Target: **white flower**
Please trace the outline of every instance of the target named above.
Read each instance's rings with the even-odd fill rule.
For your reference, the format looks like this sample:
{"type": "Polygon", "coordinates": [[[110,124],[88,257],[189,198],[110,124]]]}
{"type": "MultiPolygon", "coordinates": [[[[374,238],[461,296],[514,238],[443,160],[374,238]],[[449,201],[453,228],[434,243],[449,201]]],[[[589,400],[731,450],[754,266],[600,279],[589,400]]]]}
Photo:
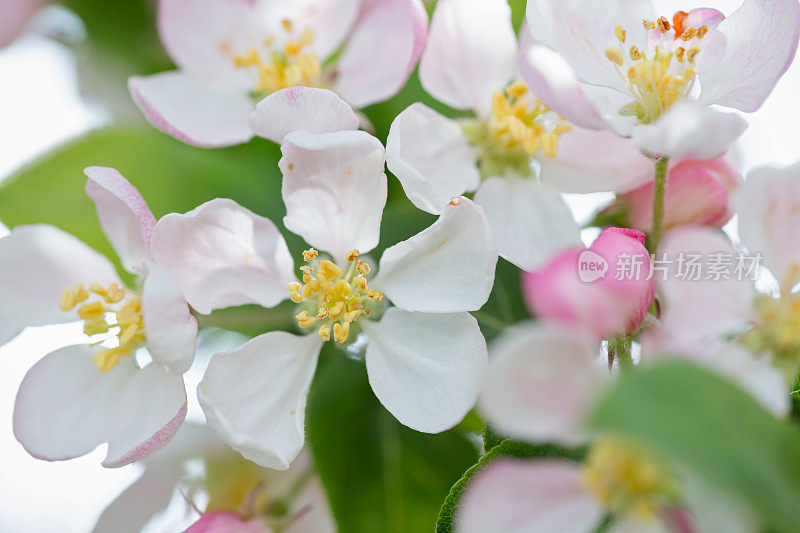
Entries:
{"type": "Polygon", "coordinates": [[[226,305],[253,303],[270,306],[284,298],[276,295],[279,288],[301,306],[296,321],[311,334],[301,336],[274,331],[254,338],[236,351],[215,355],[197,392],[208,421],[229,445],[253,461],[272,468],[286,469],[303,446],[306,397],[324,340],[332,339],[340,343],[351,343],[361,331],[368,340],[365,355],[369,381],[377,397],[400,422],[422,432],[439,432],[454,426],[474,405],[487,363],[486,345],[475,319],[467,311],[478,310],[487,300],[493,284],[497,251],[483,210],[467,198],[453,198],[434,225],[385,251],[373,278],[369,262],[360,257],[378,245],[380,224],[387,193],[383,146],[366,132],[348,131],[322,134],[295,131],[284,139],[280,167],[284,175],[282,193],[287,211],[284,224],[315,248],[304,251],[303,284],[296,281],[284,241],[275,231],[265,231],[266,221],[229,201],[214,200],[185,215],[167,215],[158,226],[154,240],[154,254],[179,281],[193,307],[203,312],[226,305]],[[231,289],[224,293],[220,279],[231,289]],[[316,250],[330,253],[330,260],[316,250]]]}

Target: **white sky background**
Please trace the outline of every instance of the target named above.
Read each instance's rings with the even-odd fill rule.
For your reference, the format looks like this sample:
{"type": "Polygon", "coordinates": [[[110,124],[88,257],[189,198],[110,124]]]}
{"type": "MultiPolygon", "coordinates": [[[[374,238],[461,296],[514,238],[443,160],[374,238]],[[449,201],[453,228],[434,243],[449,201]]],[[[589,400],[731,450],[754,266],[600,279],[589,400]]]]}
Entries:
{"type": "MultiPolygon", "coordinates": [[[[88,531],[105,505],[137,476],[138,467],[132,466],[112,470],[99,467],[105,453],[102,447],[86,457],[59,463],[48,463],[31,458],[14,439],[11,426],[13,404],[16,391],[26,371],[46,353],[75,339],[80,328],[69,326],[48,330],[29,330],[0,350],[0,532],[46,532],[75,533],[88,531]]],[[[64,47],[37,36],[25,36],[0,53],[0,179],[54,146],[103,122],[103,112],[80,101],[73,55],[64,47]]],[[[740,143],[742,169],[747,170],[765,163],[789,164],[800,159],[800,144],[796,126],[800,123],[800,58],[781,81],[772,96],[758,113],[746,116],[751,125],[740,143]]],[[[202,369],[194,369],[187,379],[191,418],[203,419],[193,394],[202,369]]],[[[597,206],[598,198],[569,199],[577,217],[583,219],[597,206]]],[[[728,13],[739,4],[738,0],[724,0],[705,3],[728,13]]],[[[657,1],[662,13],[669,14],[675,11],[675,2],[657,1]]],[[[679,5],[685,10],[701,6],[701,2],[684,2],[679,5]]]]}

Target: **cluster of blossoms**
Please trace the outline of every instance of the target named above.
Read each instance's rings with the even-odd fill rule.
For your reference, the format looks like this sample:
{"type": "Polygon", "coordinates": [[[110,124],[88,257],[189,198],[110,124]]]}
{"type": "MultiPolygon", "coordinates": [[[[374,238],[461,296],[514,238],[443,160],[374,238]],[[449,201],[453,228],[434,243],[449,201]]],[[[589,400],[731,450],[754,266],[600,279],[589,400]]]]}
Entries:
{"type": "Polygon", "coordinates": [[[17,226],[0,243],[0,343],[8,342],[25,327],[81,321],[86,342],[52,351],[27,373],[14,408],[14,435],[31,455],[47,460],[74,459],[108,442],[106,467],[145,461],[145,474],[129,491],[164,494],[145,509],[124,492],[100,519],[99,530],[143,523],[166,504],[176,485],[209,495],[207,510],[190,531],[333,531],[323,492],[303,451],[307,397],[326,342],[363,360],[373,393],[399,422],[419,432],[438,433],[455,427],[474,407],[494,431],[519,441],[588,448],[583,462],[557,458],[494,461],[471,482],[455,514],[458,531],[593,532],[606,518],[616,530],[711,531],[722,523],[694,500],[685,474],[637,443],[592,431],[585,422],[599,396],[623,373],[671,356],[688,359],[732,381],[776,417],[786,417],[800,366],[800,167],[762,167],[744,178],[727,153],[747,125],[741,115],[718,106],[753,112],[761,106],[794,58],[800,36],[800,3],[796,0],[747,0],[729,16],[710,8],[658,17],[648,0],[527,0],[527,18],[517,36],[506,0],[438,0],[430,22],[420,0],[159,0],[159,35],[179,70],[129,79],[130,94],[152,125],[177,139],[199,147],[230,146],[259,136],[280,144],[284,226],[308,245],[294,258],[277,224],[224,197],[156,220],[139,191],[114,168],[88,167],[86,191],[126,274],[121,280],[111,261],[52,225],[17,226]],[[289,299],[296,332],[269,331],[211,359],[196,393],[209,429],[184,423],[187,402],[183,377],[194,362],[199,316],[247,303],[273,309],[289,299]],[[683,279],[671,270],[648,277],[653,256],[667,259],[689,252],[708,258],[747,252],[760,255],[773,278],[755,288],[752,279],[683,279]],[[492,294],[498,256],[521,268],[521,291],[533,319],[507,328],[488,348],[476,315],[492,294]],[[418,63],[421,85],[434,99],[464,113],[453,119],[417,101],[395,117],[384,146],[358,109],[389,99],[403,87],[418,63]],[[439,218],[417,234],[376,254],[388,191],[388,167],[412,205],[439,218]],[[563,193],[614,192],[616,198],[596,214],[602,230],[587,247],[563,193]],[[180,465],[198,457],[206,463],[205,478],[185,480],[180,465]],[[263,481],[294,495],[288,507],[274,506],[263,481]],[[615,278],[621,260],[638,257],[642,275],[615,278]],[[719,230],[738,214],[738,240],[719,230]]]}

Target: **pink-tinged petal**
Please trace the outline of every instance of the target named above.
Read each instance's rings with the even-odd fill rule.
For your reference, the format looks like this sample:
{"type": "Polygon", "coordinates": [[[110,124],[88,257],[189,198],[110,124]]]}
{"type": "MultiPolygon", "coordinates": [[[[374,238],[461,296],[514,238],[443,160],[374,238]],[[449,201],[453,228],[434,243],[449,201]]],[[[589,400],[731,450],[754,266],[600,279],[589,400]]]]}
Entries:
{"type": "Polygon", "coordinates": [[[523,274],[523,289],[526,302],[532,313],[539,318],[558,323],[579,327],[592,332],[600,338],[608,338],[624,331],[635,332],[641,324],[654,297],[655,282],[647,279],[650,267],[650,256],[643,244],[644,235],[634,230],[621,230],[617,228],[611,228],[604,231],[588,250],[572,249],[560,254],[541,270],[523,274]]]}
{"type": "Polygon", "coordinates": [[[596,360],[600,343],[579,329],[571,330],[554,325],[526,323],[504,333],[491,347],[491,366],[479,403],[479,409],[495,429],[503,433],[534,442],[559,442],[571,445],[581,444],[587,438],[583,426],[584,419],[598,393],[609,379],[609,372],[596,360]]]}
{"type": "Polygon", "coordinates": [[[741,6],[718,26],[707,38],[709,42],[703,43],[703,50],[707,48],[712,52],[706,59],[702,50],[699,56],[698,70],[701,88],[700,101],[709,104],[717,104],[736,108],[746,112],[753,112],[759,109],[789,67],[795,56],[800,36],[800,4],[795,0],[744,0],[741,6]]]}
{"type": "Polygon", "coordinates": [[[646,153],[677,158],[710,159],[718,157],[728,150],[735,140],[739,138],[747,127],[747,122],[737,113],[720,111],[688,100],[675,105],[653,124],[639,125],[633,128],[632,136],[638,147],[646,153]]]}
{"type": "Polygon", "coordinates": [[[421,0],[379,0],[372,5],[361,18],[336,64],[336,75],[333,85],[334,90],[354,106],[359,108],[391,98],[402,89],[416,65],[425,46],[428,18],[421,0]]]}
{"type": "MultiPolygon", "coordinates": [[[[729,196],[736,184],[742,182],[742,176],[724,158],[724,156],[710,161],[688,160],[682,161],[669,170],[664,203],[664,228],[668,229],[682,225],[696,225],[720,228],[731,218],[732,212],[729,208],[729,196]]],[[[627,222],[630,227],[650,233],[652,225],[653,201],[654,184],[652,182],[620,196],[618,200],[626,206],[628,215],[627,222]]]]}
{"type": "Polygon", "coordinates": [[[721,258],[724,266],[726,257],[730,259],[733,269],[737,265],[739,254],[730,241],[723,233],[709,228],[684,226],[672,230],[666,234],[657,252],[656,259],[667,272],[656,272],[654,276],[658,281],[663,299],[662,328],[669,334],[683,336],[687,340],[700,340],[739,332],[748,324],[753,314],[752,306],[754,295],[752,283],[746,275],[739,276],[730,271],[730,279],[706,279],[708,272],[707,264],[721,258]],[[700,274],[696,275],[696,268],[689,264],[699,264],[700,274]]]}
{"type": "Polygon", "coordinates": [[[0,21],[0,48],[4,47],[12,42],[16,37],[20,35],[29,21],[44,2],[41,0],[0,0],[0,12],[3,15],[0,21]]]}
{"type": "Polygon", "coordinates": [[[579,128],[575,128],[559,137],[558,152],[555,158],[541,157],[537,160],[541,167],[541,181],[563,193],[623,192],[653,180],[653,162],[643,155],[636,145],[629,139],[620,137],[609,131],[596,131],[579,128]]]}
{"type": "Polygon", "coordinates": [[[603,516],[603,512],[598,501],[582,487],[580,467],[567,461],[549,459],[526,461],[511,459],[500,459],[487,466],[469,485],[457,512],[455,529],[460,533],[485,533],[491,531],[514,533],[588,533],[595,531],[603,516]]]}
{"type": "Polygon", "coordinates": [[[488,367],[487,347],[477,322],[469,313],[443,314],[413,313],[390,307],[378,323],[364,320],[362,326],[369,339],[366,355],[366,365],[371,387],[382,404],[403,424],[418,431],[436,433],[449,429],[462,420],[475,404],[488,367]]]}
{"type": "Polygon", "coordinates": [[[477,164],[477,153],[468,140],[458,122],[448,118],[419,102],[412,104],[397,116],[392,124],[387,138],[386,159],[389,170],[398,178],[407,196],[416,207],[432,214],[440,214],[451,198],[473,190],[479,185],[481,177],[477,164]]]}
{"type": "Polygon", "coordinates": [[[103,231],[127,270],[132,271],[137,267],[141,267],[150,257],[150,241],[156,220],[139,191],[116,169],[105,167],[87,167],[84,172],[88,178],[85,189],[87,194],[94,202],[103,231]]]}
{"type": "Polygon", "coordinates": [[[255,134],[280,144],[286,135],[294,131],[307,131],[316,134],[358,129],[359,123],[358,117],[351,107],[334,93],[328,90],[298,86],[277,91],[259,102],[251,117],[251,126],[255,134]]]}
{"type": "Polygon", "coordinates": [[[497,250],[493,234],[483,209],[464,197],[453,199],[435,223],[416,235],[387,249],[380,260],[377,275],[369,284],[384,293],[393,304],[404,310],[437,313],[448,313],[479,310],[487,301],[493,285],[497,256],[497,250]]]}
{"type": "Polygon", "coordinates": [[[187,529],[184,533],[271,533],[272,530],[260,519],[245,520],[235,513],[227,511],[216,511],[204,513],[200,519],[187,529]]]}
{"type": "Polygon", "coordinates": [[[504,88],[516,74],[517,41],[511,23],[511,12],[506,0],[439,0],[433,14],[427,45],[421,59],[419,72],[422,85],[429,94],[454,108],[475,110],[480,116],[490,112],[493,93],[504,88]]]}
{"type": "Polygon", "coordinates": [[[265,36],[258,29],[252,0],[159,0],[158,5],[158,29],[163,45],[177,66],[188,73],[207,79],[223,79],[227,83],[234,83],[244,89],[247,78],[241,72],[237,72],[233,59],[233,54],[246,52],[252,48],[259,48],[265,36]]]}
{"type": "Polygon", "coordinates": [[[293,261],[284,240],[273,221],[257,215],[229,199],[214,199],[185,214],[169,214],[159,220],[154,230],[152,248],[156,262],[178,283],[188,303],[200,313],[207,314],[216,309],[254,303],[270,308],[287,298],[287,284],[295,280],[293,261]]]}
{"type": "Polygon", "coordinates": [[[109,260],[71,235],[49,225],[17,226],[10,234],[0,239],[0,292],[3,296],[3,303],[0,307],[0,345],[5,344],[28,326],[38,326],[77,321],[79,316],[74,312],[65,312],[60,310],[60,299],[64,290],[82,282],[87,288],[92,282],[107,285],[114,282],[120,283],[113,266],[109,260]]]}
{"type": "Polygon", "coordinates": [[[760,253],[764,259],[764,264],[772,273],[778,281],[782,290],[787,292],[800,282],[800,212],[800,163],[785,168],[769,167],[762,167],[750,173],[746,182],[735,198],[735,207],[740,219],[738,229],[742,242],[752,254],[760,253]]]}
{"type": "Polygon", "coordinates": [[[304,442],[304,423],[307,394],[314,374],[322,342],[316,334],[298,336],[283,332],[271,332],[252,339],[237,350],[214,355],[196,392],[208,423],[230,447],[238,451],[246,458],[264,467],[286,470],[300,451],[304,442]]]}
{"type": "Polygon", "coordinates": [[[519,49],[519,70],[522,77],[531,90],[542,102],[577,126],[593,130],[611,129],[611,125],[606,115],[585,92],[574,69],[563,56],[542,44],[519,49]]]}
{"type": "Polygon", "coordinates": [[[340,262],[351,250],[356,249],[365,254],[378,245],[381,219],[387,195],[387,180],[384,171],[384,148],[376,138],[363,131],[343,131],[318,135],[307,132],[294,132],[285,138],[281,149],[283,156],[279,163],[283,176],[282,194],[287,211],[284,221],[286,228],[304,238],[311,246],[330,253],[340,262]]]}
{"type": "Polygon", "coordinates": [[[709,8],[697,8],[689,12],[688,15],[683,24],[684,28],[689,28],[694,27],[698,28],[704,25],[708,26],[710,30],[715,30],[724,19],[725,21],[725,15],[717,9],[709,8]]]}
{"type": "Polygon", "coordinates": [[[475,202],[485,210],[496,240],[500,255],[522,269],[531,269],[542,265],[563,249],[580,243],[579,228],[568,206],[557,191],[532,179],[509,177],[492,177],[481,185],[475,195],[475,202]]]}
{"type": "Polygon", "coordinates": [[[143,285],[141,305],[145,329],[147,333],[147,349],[155,362],[165,367],[169,372],[182,374],[190,368],[194,359],[198,330],[197,321],[191,313],[181,289],[163,268],[156,264],[151,264],[148,269],[148,273],[143,285]]]}
{"type": "Polygon", "coordinates": [[[184,73],[173,71],[145,77],[129,77],[128,86],[132,97],[149,122],[158,129],[185,143],[206,148],[230,146],[247,142],[253,135],[250,126],[250,116],[254,107],[246,89],[216,84],[203,83],[184,73]]]}
{"type": "Polygon", "coordinates": [[[20,386],[14,407],[13,424],[14,435],[28,453],[37,458],[50,461],[64,460],[82,456],[110,438],[118,421],[122,395],[137,372],[133,359],[125,356],[113,369],[105,373],[99,371],[92,358],[95,352],[87,345],[75,345],[51,352],[29,370],[20,386]]]}
{"type": "Polygon", "coordinates": [[[134,373],[120,399],[120,404],[115,414],[116,423],[109,437],[107,457],[102,464],[107,467],[119,467],[144,459],[167,445],[185,420],[187,405],[187,399],[182,376],[168,373],[158,364],[151,363],[146,367],[134,373]]]}

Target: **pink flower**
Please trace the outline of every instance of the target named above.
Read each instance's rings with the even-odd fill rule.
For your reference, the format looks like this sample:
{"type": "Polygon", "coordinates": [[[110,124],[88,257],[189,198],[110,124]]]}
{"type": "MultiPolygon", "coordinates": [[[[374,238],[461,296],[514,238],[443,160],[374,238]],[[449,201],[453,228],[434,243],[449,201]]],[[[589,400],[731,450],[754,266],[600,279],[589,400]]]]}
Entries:
{"type": "Polygon", "coordinates": [[[0,0],[0,13],[2,13],[0,20],[0,48],[9,44],[21,34],[26,25],[41,6],[43,2],[42,0],[0,0]]]}
{"type": "Polygon", "coordinates": [[[140,276],[141,285],[125,289],[110,261],[72,236],[56,228],[44,225],[19,226],[0,240],[0,291],[6,297],[0,309],[0,344],[8,341],[25,327],[83,321],[87,342],[59,349],[44,357],[26,374],[18,393],[13,416],[15,436],[32,456],[47,460],[64,460],[84,455],[105,441],[109,444],[104,466],[116,467],[144,458],[166,445],[183,421],[186,413],[186,396],[181,375],[193,362],[198,327],[179,287],[151,256],[150,242],[156,220],[138,191],[116,169],[93,167],[85,169],[88,177],[86,192],[94,201],[102,228],[127,271],[140,276]],[[140,369],[134,353],[145,347],[154,361],[140,369]]]}
{"type": "Polygon", "coordinates": [[[227,146],[246,142],[255,134],[280,142],[287,132],[300,129],[317,132],[357,128],[359,120],[340,96],[356,107],[363,107],[389,98],[400,90],[413,70],[424,46],[427,26],[427,16],[420,0],[379,0],[362,7],[360,0],[309,0],[286,2],[261,0],[160,0],[158,18],[161,40],[180,70],[129,79],[129,89],[134,100],[154,126],[184,142],[203,147],[227,146]],[[337,121],[335,126],[314,117],[315,111],[324,110],[337,121]],[[309,87],[330,87],[333,91],[309,87]]]}
{"type": "Polygon", "coordinates": [[[237,513],[228,511],[215,511],[202,514],[201,518],[185,531],[185,533],[271,533],[272,530],[259,518],[248,520],[241,518],[237,513]]]}
{"type": "Polygon", "coordinates": [[[618,228],[609,228],[603,232],[586,251],[575,248],[562,252],[540,270],[523,274],[523,288],[526,301],[531,312],[539,319],[577,326],[591,332],[599,338],[608,338],[623,332],[635,332],[642,323],[655,295],[655,282],[648,279],[650,267],[650,257],[644,245],[645,235],[637,231],[618,228]]]}

